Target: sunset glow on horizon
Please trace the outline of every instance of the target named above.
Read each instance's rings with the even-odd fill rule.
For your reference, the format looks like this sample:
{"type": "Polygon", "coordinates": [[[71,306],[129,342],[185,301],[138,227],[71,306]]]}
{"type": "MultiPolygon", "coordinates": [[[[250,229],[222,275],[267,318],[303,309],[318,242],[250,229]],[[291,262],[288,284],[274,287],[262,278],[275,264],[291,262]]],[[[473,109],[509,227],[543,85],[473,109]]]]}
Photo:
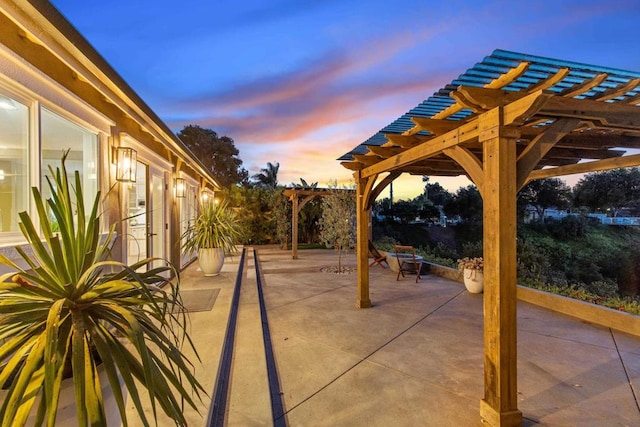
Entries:
{"type": "MultiPolygon", "coordinates": [[[[52,2],[155,112],[175,132],[192,123],[232,138],[251,177],[269,162],[280,164],[278,179],[280,184],[300,183],[300,178],[323,187],[337,179],[340,186],[353,183],[352,171],[342,167],[336,159],[421,102],[497,48],[572,61],[640,71],[640,55],[635,36],[640,10],[639,0],[506,2],[502,1],[344,1],[249,0],[242,2],[190,0],[180,2],[160,0],[154,2],[126,1],[89,2],[78,0],[56,0],[52,2]]],[[[394,199],[413,198],[424,190],[421,176],[402,176],[394,182],[394,199]]],[[[464,177],[441,179],[433,176],[429,182],[440,182],[449,192],[471,183],[464,177]]],[[[388,189],[379,196],[388,197],[388,189]]]]}

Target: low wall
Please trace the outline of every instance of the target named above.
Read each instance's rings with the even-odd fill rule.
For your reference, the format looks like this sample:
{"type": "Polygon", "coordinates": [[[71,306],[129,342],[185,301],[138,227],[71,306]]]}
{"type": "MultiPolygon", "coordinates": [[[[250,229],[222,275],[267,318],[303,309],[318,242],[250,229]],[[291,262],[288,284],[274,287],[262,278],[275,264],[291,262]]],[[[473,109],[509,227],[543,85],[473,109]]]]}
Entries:
{"type": "MultiPolygon", "coordinates": [[[[518,285],[517,290],[517,298],[522,301],[542,307],[592,323],[638,336],[640,336],[640,316],[635,315],[606,307],[558,295],[518,285]]],[[[463,283],[463,275],[457,269],[446,267],[436,264],[425,262],[428,267],[430,273],[455,281],[463,283]]]]}

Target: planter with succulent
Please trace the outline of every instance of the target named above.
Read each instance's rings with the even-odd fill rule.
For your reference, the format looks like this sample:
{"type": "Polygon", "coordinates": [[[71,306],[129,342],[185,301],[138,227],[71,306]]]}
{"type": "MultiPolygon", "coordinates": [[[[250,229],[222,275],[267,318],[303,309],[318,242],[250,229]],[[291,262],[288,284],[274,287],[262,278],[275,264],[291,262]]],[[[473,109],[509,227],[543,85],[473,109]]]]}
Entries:
{"type": "Polygon", "coordinates": [[[198,253],[198,261],[201,269],[205,276],[214,276],[218,275],[223,266],[225,253],[235,252],[235,244],[240,234],[236,213],[224,202],[219,203],[209,202],[202,205],[200,214],[181,236],[183,251],[188,254],[198,253]]]}
{"type": "Polygon", "coordinates": [[[63,155],[61,168],[50,169],[53,178],[47,180],[52,196],[44,202],[37,187],[33,191],[40,232],[30,213],[19,213],[21,231],[34,252],[28,255],[21,247],[15,248],[29,268],[23,268],[0,254],[0,262],[14,271],[0,276],[0,384],[4,385],[0,415],[0,425],[81,425],[114,425],[113,421],[126,423],[125,397],[131,400],[144,424],[148,425],[147,414],[143,407],[141,395],[147,395],[155,418],[160,407],[177,425],[187,425],[182,409],[185,403],[194,408],[204,392],[182,347],[185,343],[195,351],[186,329],[187,319],[181,308],[178,277],[172,266],[153,267],[153,259],[146,259],[130,266],[111,260],[110,250],[113,245],[115,226],[111,227],[106,236],[100,234],[99,193],[92,202],[91,211],[86,211],[79,172],[75,172],[74,183],[69,182],[65,165],[67,153],[63,155]],[[65,399],[72,402],[73,420],[63,420],[70,408],[63,408],[65,399]],[[161,275],[169,271],[175,274],[176,280],[169,281],[161,275]],[[104,390],[109,390],[113,397],[107,397],[104,390]],[[57,224],[55,233],[52,228],[53,220],[57,224]],[[110,403],[116,410],[109,414],[110,403]],[[68,392],[72,397],[61,396],[68,392]]]}
{"type": "Polygon", "coordinates": [[[458,260],[458,270],[463,273],[464,281],[465,286],[470,293],[482,293],[484,285],[483,266],[483,257],[470,258],[466,257],[458,260]]]}

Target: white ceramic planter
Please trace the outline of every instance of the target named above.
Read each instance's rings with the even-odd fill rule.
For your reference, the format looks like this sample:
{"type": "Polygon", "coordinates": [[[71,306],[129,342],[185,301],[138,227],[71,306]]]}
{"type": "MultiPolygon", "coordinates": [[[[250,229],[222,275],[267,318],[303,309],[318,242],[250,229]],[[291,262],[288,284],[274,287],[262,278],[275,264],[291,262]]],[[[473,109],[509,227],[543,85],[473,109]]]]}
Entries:
{"type": "Polygon", "coordinates": [[[484,279],[483,272],[478,270],[465,268],[463,272],[464,279],[464,283],[467,290],[471,293],[482,293],[484,285],[484,279]]]}
{"type": "Polygon", "coordinates": [[[198,254],[198,259],[199,265],[201,270],[205,276],[214,276],[218,275],[221,270],[224,263],[224,253],[223,249],[219,248],[200,248],[198,254]]]}

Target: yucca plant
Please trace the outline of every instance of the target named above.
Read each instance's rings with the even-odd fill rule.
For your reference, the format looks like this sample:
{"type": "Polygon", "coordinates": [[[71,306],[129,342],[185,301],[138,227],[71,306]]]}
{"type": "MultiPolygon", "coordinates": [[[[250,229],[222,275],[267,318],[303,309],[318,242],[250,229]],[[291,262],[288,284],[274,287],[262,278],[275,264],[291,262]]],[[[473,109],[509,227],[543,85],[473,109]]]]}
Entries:
{"type": "Polygon", "coordinates": [[[100,194],[95,195],[90,212],[85,211],[80,175],[76,170],[73,184],[68,180],[65,165],[67,153],[63,155],[61,168],[49,168],[53,178],[46,177],[52,196],[44,202],[38,189],[33,187],[33,195],[42,237],[30,215],[24,211],[19,214],[21,230],[33,252],[15,248],[29,268],[23,268],[0,254],[0,262],[15,271],[0,276],[0,383],[8,387],[0,412],[1,425],[24,425],[31,412],[35,413],[35,425],[55,426],[65,365],[70,365],[74,387],[78,425],[106,425],[103,397],[97,370],[101,362],[114,394],[123,424],[127,425],[125,402],[121,389],[120,377],[143,423],[149,425],[142,404],[141,391],[146,388],[155,418],[159,407],[179,425],[186,425],[183,408],[185,402],[194,409],[204,390],[192,372],[193,367],[181,349],[186,345],[195,350],[187,332],[187,320],[179,295],[179,276],[170,264],[153,268],[153,259],[146,259],[130,266],[111,260],[110,249],[114,240],[114,225],[105,236],[100,234],[100,194]],[[162,276],[168,272],[175,278],[172,282],[162,276]]]}
{"type": "Polygon", "coordinates": [[[235,251],[235,244],[240,235],[239,227],[236,214],[228,205],[225,201],[219,203],[209,202],[203,204],[199,215],[184,233],[182,237],[183,243],[182,247],[184,252],[189,254],[196,253],[199,249],[222,248],[227,253],[235,251]]]}

